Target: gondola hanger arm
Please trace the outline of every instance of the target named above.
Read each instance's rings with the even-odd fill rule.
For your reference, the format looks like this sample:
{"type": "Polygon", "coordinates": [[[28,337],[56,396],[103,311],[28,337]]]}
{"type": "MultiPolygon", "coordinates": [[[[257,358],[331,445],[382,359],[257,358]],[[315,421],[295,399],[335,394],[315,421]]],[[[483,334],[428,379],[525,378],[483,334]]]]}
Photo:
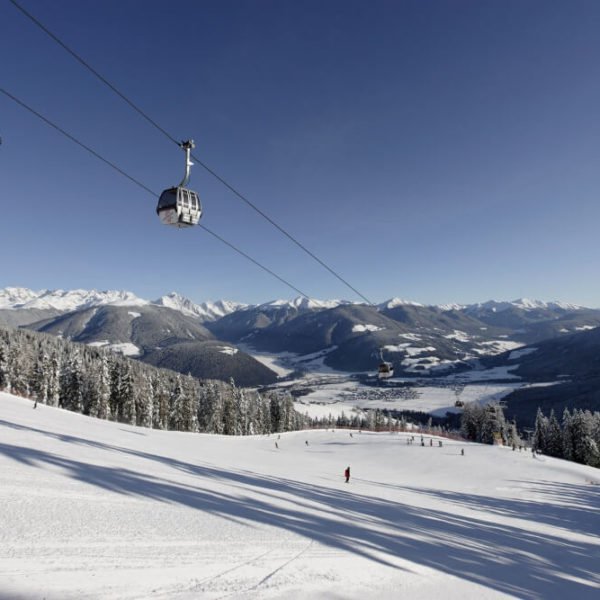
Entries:
{"type": "Polygon", "coordinates": [[[184,177],[178,187],[186,187],[189,181],[191,173],[191,168],[194,164],[190,158],[191,150],[195,148],[194,140],[181,141],[180,147],[185,151],[186,155],[185,173],[184,177]]]}

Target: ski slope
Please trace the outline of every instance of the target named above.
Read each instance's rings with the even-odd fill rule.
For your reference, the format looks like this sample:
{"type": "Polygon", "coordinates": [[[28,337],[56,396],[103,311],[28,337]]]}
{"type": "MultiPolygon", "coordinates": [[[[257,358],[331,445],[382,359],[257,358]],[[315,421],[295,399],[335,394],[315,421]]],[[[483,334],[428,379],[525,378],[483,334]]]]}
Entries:
{"type": "Polygon", "coordinates": [[[157,431],[97,420],[41,405],[34,411],[32,402],[0,393],[0,598],[54,600],[96,598],[140,599],[243,598],[410,598],[414,600],[483,598],[600,598],[600,470],[503,448],[447,441],[407,445],[407,434],[314,431],[240,438],[157,431]],[[345,485],[342,474],[348,464],[352,470],[351,482],[345,485]]]}

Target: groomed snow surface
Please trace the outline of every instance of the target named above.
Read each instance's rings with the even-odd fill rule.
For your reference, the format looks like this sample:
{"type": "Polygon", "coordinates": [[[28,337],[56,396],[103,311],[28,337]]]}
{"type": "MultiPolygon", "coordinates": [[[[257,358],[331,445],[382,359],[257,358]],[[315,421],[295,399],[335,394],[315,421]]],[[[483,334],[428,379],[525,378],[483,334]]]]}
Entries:
{"type": "Polygon", "coordinates": [[[408,598],[418,600],[480,598],[600,598],[600,470],[503,448],[447,441],[407,445],[407,434],[316,431],[238,438],[148,430],[94,419],[41,405],[0,393],[0,597],[4,599],[170,598],[408,598]],[[351,465],[351,483],[343,483],[343,469],[351,465]]]}

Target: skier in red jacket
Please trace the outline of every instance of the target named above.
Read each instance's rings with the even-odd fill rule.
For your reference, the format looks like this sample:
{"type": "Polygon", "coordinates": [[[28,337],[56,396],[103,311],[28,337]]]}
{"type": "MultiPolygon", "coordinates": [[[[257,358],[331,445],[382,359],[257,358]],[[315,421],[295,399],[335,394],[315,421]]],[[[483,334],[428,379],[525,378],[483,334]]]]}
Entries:
{"type": "Polygon", "coordinates": [[[344,474],[345,478],[345,482],[348,483],[350,478],[350,468],[349,466],[345,469],[344,474]]]}

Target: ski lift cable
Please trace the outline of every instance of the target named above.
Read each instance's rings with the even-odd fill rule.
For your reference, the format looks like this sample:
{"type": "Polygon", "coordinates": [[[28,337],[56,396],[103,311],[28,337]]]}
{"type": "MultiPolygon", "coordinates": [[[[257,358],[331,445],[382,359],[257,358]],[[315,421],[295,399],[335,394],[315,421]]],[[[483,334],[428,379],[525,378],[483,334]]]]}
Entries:
{"type": "MultiPolygon", "coordinates": [[[[194,154],[191,157],[210,174],[242,201],[266,220],[292,242],[362,299],[370,305],[375,307],[374,303],[370,300],[332,268],[310,250],[283,227],[275,221],[237,189],[194,154]]],[[[78,54],[15,0],[9,0],[17,9],[50,37],[76,60],[87,69],[116,94],[149,123],[164,135],[169,140],[179,146],[180,142],[133,102],[114,85],[103,76],[78,54]]]]}
{"type": "MultiPolygon", "coordinates": [[[[107,165],[157,199],[158,194],[137,179],[133,177],[117,165],[104,157],[40,113],[6,90],[0,87],[0,92],[20,106],[34,115],[48,125],[107,165]]],[[[199,225],[202,229],[263,270],[302,296],[307,298],[311,298],[307,294],[252,257],[224,238],[204,225],[199,225]]]]}
{"type": "Polygon", "coordinates": [[[48,125],[53,128],[79,146],[84,149],[97,158],[146,191],[155,196],[156,196],[156,193],[139,181],[124,171],[115,164],[108,160],[67,132],[59,126],[52,122],[36,110],[26,104],[21,100],[4,89],[0,87],[0,92],[1,92],[20,106],[33,114],[48,125]]]}

